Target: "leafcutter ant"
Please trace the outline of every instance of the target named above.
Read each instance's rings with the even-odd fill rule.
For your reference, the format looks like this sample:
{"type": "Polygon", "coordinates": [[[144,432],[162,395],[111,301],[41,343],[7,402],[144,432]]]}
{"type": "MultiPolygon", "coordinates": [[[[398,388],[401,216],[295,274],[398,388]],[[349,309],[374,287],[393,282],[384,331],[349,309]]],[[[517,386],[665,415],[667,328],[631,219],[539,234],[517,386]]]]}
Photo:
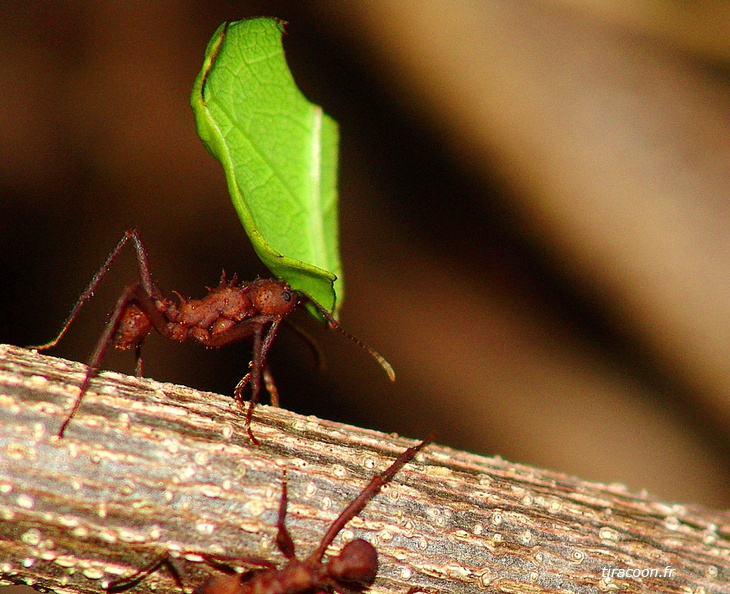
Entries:
{"type": "MultiPolygon", "coordinates": [[[[288,560],[285,566],[279,569],[272,563],[256,560],[253,564],[262,567],[240,574],[222,563],[245,559],[208,555],[201,555],[211,565],[224,569],[225,575],[214,578],[194,590],[194,594],[293,594],[324,593],[353,594],[369,587],[374,582],[378,569],[378,554],[373,545],[361,538],[355,539],[345,545],[338,556],[333,557],[326,563],[321,562],[324,554],[334,539],[350,520],[357,515],[388,481],[424,447],[436,437],[432,434],[419,444],[406,450],[383,472],[374,476],[368,484],[331,524],[314,552],[303,560],[297,559],[294,543],[285,524],[288,500],[287,479],[284,472],[278,515],[276,544],[280,551],[288,560]]],[[[125,590],[139,583],[164,565],[169,568],[178,584],[182,587],[180,572],[169,556],[165,555],[132,577],[110,584],[108,590],[115,592],[125,590]]],[[[423,590],[413,586],[407,594],[423,590]]]]}
{"type": "Polygon", "coordinates": [[[262,380],[271,394],[272,405],[279,406],[278,394],[267,364],[267,356],[283,320],[304,303],[311,303],[322,316],[328,325],[370,353],[384,369],[392,381],[396,378],[393,369],[379,353],[344,330],[325,308],[306,294],[292,290],[286,282],[272,279],[258,279],[249,283],[238,282],[236,275],[228,281],[224,272],[219,284],[200,300],[188,300],[176,293],[177,300],[166,298],[152,278],[146,249],[136,228],[126,232],[79,298],[55,339],[33,349],[44,350],[55,346],[66,333],[83,305],[93,294],[126,244],[131,241],[135,249],[139,272],[139,282],[127,286],[118,299],[110,318],[89,359],[87,372],[71,410],[62,424],[58,433],[61,438],[78,409],[91,381],[99,372],[105,354],[110,344],[121,349],[135,348],[137,375],[141,375],[141,347],[146,337],[154,330],[164,337],[179,342],[191,339],[207,347],[218,348],[249,338],[254,342],[248,372],[233,390],[236,400],[243,404],[243,390],[251,383],[251,396],[244,424],[252,442],[258,443],[250,428],[253,405],[260,399],[262,380]]]}

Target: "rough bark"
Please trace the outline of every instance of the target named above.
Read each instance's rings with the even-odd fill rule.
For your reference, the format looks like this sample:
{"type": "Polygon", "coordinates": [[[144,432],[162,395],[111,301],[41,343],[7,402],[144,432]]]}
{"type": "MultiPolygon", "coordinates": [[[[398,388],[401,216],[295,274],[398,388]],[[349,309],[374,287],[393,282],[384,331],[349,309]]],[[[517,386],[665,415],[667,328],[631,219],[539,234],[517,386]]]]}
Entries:
{"type": "MultiPolygon", "coordinates": [[[[133,574],[167,552],[179,557],[185,585],[190,588],[218,570],[201,561],[200,553],[235,556],[243,568],[257,559],[283,562],[274,542],[283,468],[288,472],[290,504],[287,522],[301,556],[312,550],[330,523],[376,472],[381,471],[412,441],[262,406],[254,413],[254,430],[262,445],[254,446],[247,440],[240,408],[231,398],[108,372],[96,379],[62,440],[55,436],[83,377],[84,366],[10,346],[0,348],[0,584],[28,584],[61,592],[101,593],[109,582],[133,574]]],[[[694,506],[664,503],[646,494],[630,494],[622,486],[591,483],[560,474],[430,444],[336,538],[333,550],[357,535],[370,540],[380,552],[380,571],[371,593],[404,593],[415,584],[430,592],[636,592],[717,593],[730,591],[730,514],[694,506]]],[[[168,571],[160,570],[133,588],[140,591],[180,592],[168,571]]]]}

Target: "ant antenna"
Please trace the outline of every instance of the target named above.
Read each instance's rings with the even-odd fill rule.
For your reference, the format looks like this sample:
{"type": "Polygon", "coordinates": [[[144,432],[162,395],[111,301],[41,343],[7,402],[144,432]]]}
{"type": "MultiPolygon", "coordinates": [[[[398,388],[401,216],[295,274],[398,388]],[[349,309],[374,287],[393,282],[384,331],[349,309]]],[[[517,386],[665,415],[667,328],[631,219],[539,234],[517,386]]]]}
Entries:
{"type": "Polygon", "coordinates": [[[391,364],[380,354],[367,344],[342,328],[340,324],[327,309],[311,297],[305,294],[300,294],[303,298],[314,306],[317,310],[325,319],[329,326],[365,350],[377,361],[387,374],[391,381],[395,381],[395,372],[391,364]]]}

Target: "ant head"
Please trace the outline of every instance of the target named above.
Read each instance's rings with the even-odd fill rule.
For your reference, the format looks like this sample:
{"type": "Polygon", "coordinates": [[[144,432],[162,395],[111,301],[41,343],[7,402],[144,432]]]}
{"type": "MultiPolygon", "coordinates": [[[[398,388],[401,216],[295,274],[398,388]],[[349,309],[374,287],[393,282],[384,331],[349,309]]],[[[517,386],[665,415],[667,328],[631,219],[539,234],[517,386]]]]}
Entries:
{"type": "Polygon", "coordinates": [[[356,539],[346,544],[339,556],[331,559],[327,566],[329,575],[339,581],[364,587],[373,584],[378,568],[378,557],[375,548],[368,542],[362,539],[356,539]]]}
{"type": "Polygon", "coordinates": [[[299,297],[297,293],[291,289],[287,283],[270,279],[258,279],[245,289],[253,305],[260,313],[270,315],[285,316],[295,309],[299,301],[299,297]]]}

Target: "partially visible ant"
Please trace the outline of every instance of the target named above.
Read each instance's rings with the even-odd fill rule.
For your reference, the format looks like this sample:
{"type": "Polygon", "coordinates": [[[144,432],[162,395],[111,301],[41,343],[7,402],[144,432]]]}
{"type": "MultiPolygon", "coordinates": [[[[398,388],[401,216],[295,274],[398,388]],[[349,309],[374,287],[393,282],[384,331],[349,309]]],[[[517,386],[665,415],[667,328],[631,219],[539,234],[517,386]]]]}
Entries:
{"type": "Polygon", "coordinates": [[[136,374],[142,376],[141,346],[153,329],[164,337],[179,342],[191,339],[207,347],[218,348],[249,338],[253,339],[252,357],[248,372],[234,389],[234,396],[242,405],[244,388],[251,383],[251,396],[246,415],[245,426],[252,443],[258,443],[250,428],[253,406],[259,399],[263,380],[271,396],[272,405],[279,406],[278,395],[266,359],[282,321],[302,304],[309,303],[322,315],[328,325],[370,353],[394,382],[395,376],[392,366],[376,351],[343,329],[334,317],[319,303],[304,293],[292,290],[286,282],[270,279],[258,279],[250,283],[239,283],[235,275],[229,282],[224,272],[219,284],[200,300],[189,300],[176,293],[177,301],[165,297],[152,278],[146,249],[136,228],[126,232],[79,298],[55,339],[32,349],[45,350],[56,346],[65,334],[84,304],[93,294],[126,244],[131,240],[136,252],[140,282],[128,285],[118,299],[110,318],[89,359],[87,372],[71,410],[59,429],[58,436],[62,438],[66,429],[79,407],[92,379],[98,375],[104,356],[110,344],[121,349],[135,348],[136,374]]]}
{"type": "MultiPolygon", "coordinates": [[[[374,476],[368,484],[331,524],[315,551],[308,557],[302,560],[297,558],[294,543],[285,524],[288,500],[286,471],[284,473],[278,515],[276,545],[289,562],[278,570],[274,564],[257,560],[254,564],[264,567],[240,574],[228,566],[223,566],[221,562],[238,560],[234,557],[224,557],[212,555],[202,555],[207,562],[224,570],[227,574],[212,579],[194,590],[194,594],[293,594],[322,593],[353,594],[369,587],[374,582],[378,569],[378,554],[373,545],[361,538],[355,539],[345,545],[338,556],[333,557],[326,563],[321,562],[325,552],[334,539],[350,520],[355,517],[394,475],[423,448],[435,438],[435,434],[431,434],[419,444],[406,450],[383,472],[374,476]]],[[[179,586],[184,589],[178,568],[167,554],[130,578],[110,583],[107,591],[114,592],[123,591],[139,583],[164,565],[168,567],[179,586]]],[[[407,594],[424,591],[417,587],[411,587],[407,594]]]]}

